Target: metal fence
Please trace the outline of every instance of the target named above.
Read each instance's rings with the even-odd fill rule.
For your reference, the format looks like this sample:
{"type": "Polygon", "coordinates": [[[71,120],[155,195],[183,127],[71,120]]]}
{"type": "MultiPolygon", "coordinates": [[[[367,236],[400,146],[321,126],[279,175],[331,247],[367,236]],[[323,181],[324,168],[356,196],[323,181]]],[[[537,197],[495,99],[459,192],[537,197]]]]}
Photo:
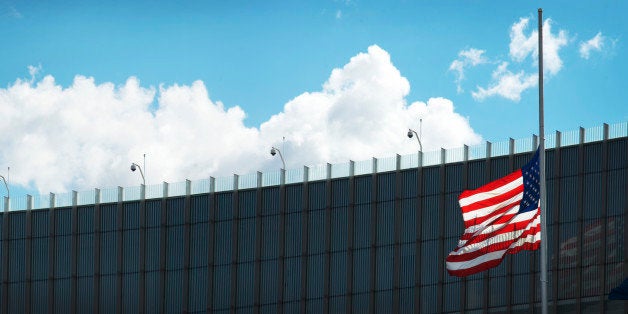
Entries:
{"type": "MultiPolygon", "coordinates": [[[[28,197],[27,210],[0,212],[1,258],[0,313],[108,313],[112,312],[183,313],[458,313],[530,313],[540,308],[538,252],[524,252],[506,257],[499,267],[462,279],[446,275],[444,258],[455,246],[464,228],[456,199],[462,190],[475,188],[519,168],[533,155],[529,150],[517,151],[518,141],[510,140],[506,146],[486,144],[482,159],[472,147],[437,152],[439,163],[420,166],[421,154],[413,168],[400,157],[301,169],[299,182],[290,182],[289,170],[274,176],[258,173],[242,181],[239,175],[222,180],[210,178],[195,188],[193,181],[128,189],[96,190],[92,194],[72,193],[67,196],[48,195],[46,208],[36,210],[33,199],[28,197]]],[[[552,148],[547,150],[548,230],[543,233],[549,247],[550,309],[554,312],[627,313],[628,302],[607,300],[608,292],[628,275],[628,252],[626,228],[628,217],[628,135],[611,137],[612,128],[604,126],[591,138],[583,128],[575,134],[555,134],[552,148]]]]}
{"type": "MultiPolygon", "coordinates": [[[[528,138],[492,143],[488,142],[472,146],[448,149],[442,155],[442,150],[424,152],[419,159],[419,154],[400,155],[400,169],[406,169],[417,168],[420,164],[425,167],[446,163],[462,162],[465,158],[471,160],[487,158],[488,146],[490,146],[490,157],[506,156],[512,152],[516,154],[535,150],[538,143],[538,138],[535,134],[528,138]]],[[[0,211],[13,210],[39,209],[50,207],[51,198],[54,198],[56,207],[72,206],[76,194],[78,205],[93,204],[97,202],[115,202],[118,198],[119,187],[114,187],[85,191],[64,193],[44,195],[14,197],[0,204],[0,211]],[[101,195],[99,201],[95,198],[97,194],[101,195]]],[[[216,192],[257,187],[258,173],[251,174],[196,180],[191,181],[190,186],[192,194],[209,193],[212,188],[216,192]],[[210,180],[214,180],[214,186],[210,185],[210,180]],[[238,182],[236,187],[234,180],[238,182]]],[[[325,180],[328,174],[327,168],[328,164],[298,169],[287,169],[284,176],[281,171],[262,172],[262,186],[271,186],[281,184],[282,176],[286,184],[325,180]]],[[[378,170],[373,169],[373,160],[353,161],[331,165],[331,178],[345,177],[349,175],[349,166],[353,164],[354,175],[370,174],[376,171],[383,172],[396,170],[397,156],[377,159],[378,170]]],[[[599,141],[603,140],[605,128],[609,139],[619,138],[628,136],[628,121],[611,125],[605,125],[584,129],[584,143],[599,141]]],[[[577,145],[580,141],[581,129],[562,133],[546,134],[546,149],[555,148],[558,141],[564,146],[577,145]]],[[[187,180],[182,182],[168,183],[168,196],[185,196],[187,180]]],[[[164,197],[163,184],[147,185],[144,192],[147,199],[164,197]]],[[[140,200],[140,186],[123,187],[123,200],[128,201],[140,200]]]]}

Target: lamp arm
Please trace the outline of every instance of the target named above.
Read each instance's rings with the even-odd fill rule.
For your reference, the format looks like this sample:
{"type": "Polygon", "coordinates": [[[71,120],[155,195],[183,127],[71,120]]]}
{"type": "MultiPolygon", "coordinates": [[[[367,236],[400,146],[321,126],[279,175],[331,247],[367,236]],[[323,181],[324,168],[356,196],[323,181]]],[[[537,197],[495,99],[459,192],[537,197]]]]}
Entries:
{"type": "Polygon", "coordinates": [[[132,165],[135,165],[139,170],[143,180],[143,184],[146,185],[145,181],[145,177],[141,166],[136,163],[132,163],[132,165]]]}

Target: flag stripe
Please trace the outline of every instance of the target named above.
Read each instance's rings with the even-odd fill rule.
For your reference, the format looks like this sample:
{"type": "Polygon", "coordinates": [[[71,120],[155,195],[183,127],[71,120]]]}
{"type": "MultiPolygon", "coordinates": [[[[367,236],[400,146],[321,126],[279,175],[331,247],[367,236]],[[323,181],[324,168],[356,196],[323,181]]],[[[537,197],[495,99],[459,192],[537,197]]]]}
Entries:
{"type": "Polygon", "coordinates": [[[522,183],[518,181],[521,179],[521,170],[517,170],[507,176],[492,182],[475,190],[466,190],[461,193],[459,197],[459,202],[462,209],[469,205],[478,201],[486,199],[496,195],[504,193],[513,189],[522,183]]]}
{"type": "Polygon", "coordinates": [[[505,212],[501,216],[497,216],[490,218],[492,219],[487,220],[480,224],[475,225],[471,225],[465,230],[465,234],[463,234],[462,239],[466,239],[466,237],[475,235],[479,231],[486,229],[490,225],[495,223],[497,224],[501,223],[505,221],[509,221],[513,215],[516,215],[519,211],[520,207],[516,205],[511,207],[505,212]]]}
{"type": "Polygon", "coordinates": [[[500,196],[470,204],[463,212],[463,219],[468,219],[474,217],[474,216],[481,217],[491,214],[494,214],[494,211],[506,205],[511,204],[518,203],[522,199],[523,193],[523,186],[520,187],[501,195],[500,196]]]}
{"type": "Polygon", "coordinates": [[[537,213],[530,221],[527,221],[525,228],[518,228],[511,225],[507,225],[498,232],[488,234],[475,238],[471,241],[467,242],[464,247],[462,247],[455,251],[451,252],[448,258],[451,257],[454,261],[460,256],[472,258],[474,254],[480,254],[484,252],[490,251],[491,246],[503,245],[503,243],[507,243],[507,247],[511,247],[510,244],[513,243],[512,238],[520,238],[536,232],[540,223],[540,217],[537,213]]]}
{"type": "Polygon", "coordinates": [[[488,253],[487,257],[486,259],[467,263],[464,265],[452,263],[453,264],[447,263],[447,268],[449,273],[454,276],[462,277],[471,275],[497,266],[501,263],[505,254],[515,254],[522,250],[536,250],[540,247],[541,236],[540,229],[537,234],[534,235],[534,241],[528,240],[522,244],[522,245],[507,251],[505,250],[488,253]]]}
{"type": "Polygon", "coordinates": [[[447,259],[447,267],[454,270],[459,268],[477,265],[486,261],[499,258],[500,260],[506,252],[512,254],[516,253],[528,244],[537,245],[540,240],[540,231],[538,228],[534,228],[520,235],[520,239],[508,246],[505,246],[501,243],[485,246],[487,252],[478,252],[482,254],[469,254],[468,256],[450,255],[447,259]],[[500,252],[497,256],[493,253],[500,252]]]}
{"type": "Polygon", "coordinates": [[[474,233],[465,233],[461,239],[465,241],[464,245],[471,243],[475,243],[480,242],[492,235],[494,235],[511,231],[517,228],[524,229],[520,226],[527,225],[534,219],[539,215],[538,211],[530,211],[522,214],[516,215],[511,215],[507,217],[501,221],[493,224],[474,233]]]}
{"type": "Polygon", "coordinates": [[[518,206],[523,194],[520,193],[502,203],[497,204],[493,206],[487,207],[487,209],[476,210],[476,211],[463,214],[463,217],[469,226],[482,224],[487,221],[493,221],[497,217],[501,216],[506,213],[511,209],[516,206],[518,206]]]}
{"type": "Polygon", "coordinates": [[[484,240],[484,241],[469,245],[468,250],[453,252],[449,255],[447,261],[460,261],[466,259],[473,259],[492,250],[498,250],[510,248],[513,242],[508,237],[524,238],[531,234],[535,234],[539,230],[538,226],[537,226],[524,230],[515,231],[501,234],[484,240]]]}

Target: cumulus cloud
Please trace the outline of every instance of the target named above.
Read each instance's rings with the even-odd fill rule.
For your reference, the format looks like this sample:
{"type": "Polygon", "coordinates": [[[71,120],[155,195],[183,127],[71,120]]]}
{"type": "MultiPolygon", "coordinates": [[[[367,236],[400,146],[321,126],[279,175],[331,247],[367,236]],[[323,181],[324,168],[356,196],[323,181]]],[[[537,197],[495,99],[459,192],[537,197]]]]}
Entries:
{"type": "Polygon", "coordinates": [[[127,170],[131,162],[141,162],[142,154],[147,153],[146,175],[148,184],[206,178],[278,169],[278,161],[268,154],[269,147],[280,145],[283,136],[286,140],[283,151],[288,168],[370,158],[415,152],[417,147],[404,136],[408,127],[417,127],[419,116],[423,122],[423,144],[425,150],[479,143],[482,139],[470,126],[468,119],[456,113],[453,103],[445,98],[433,98],[425,102],[406,103],[410,85],[391,62],[389,54],[378,46],[370,46],[367,52],[356,55],[342,68],[334,69],[321,90],[300,94],[285,104],[283,111],[276,114],[258,128],[245,126],[243,122],[246,114],[240,107],[229,107],[210,98],[207,87],[200,80],[188,85],[145,87],[133,76],[120,86],[109,82],[97,84],[92,77],[76,76],[69,87],[60,86],[50,74],[35,82],[19,79],[5,88],[0,88],[0,114],[6,123],[0,124],[0,132],[10,135],[0,138],[0,163],[11,167],[11,183],[37,189],[42,193],[92,189],[98,187],[137,185],[137,175],[127,170]]]}
{"type": "Polygon", "coordinates": [[[605,37],[603,36],[602,36],[601,32],[598,32],[594,37],[585,42],[581,42],[580,44],[579,51],[581,57],[588,60],[592,51],[601,51],[604,46],[605,37]]]}
{"type": "Polygon", "coordinates": [[[474,67],[480,64],[486,63],[488,61],[483,55],[486,51],[473,48],[466,50],[460,51],[458,55],[458,59],[454,60],[450,65],[449,70],[456,73],[456,80],[457,90],[460,94],[463,90],[461,86],[461,83],[464,78],[464,72],[465,68],[474,67]]]}
{"type": "Polygon", "coordinates": [[[534,74],[527,74],[523,71],[519,71],[518,73],[514,73],[508,70],[508,62],[503,62],[492,74],[493,80],[492,78],[493,84],[486,88],[478,87],[478,91],[472,92],[472,97],[477,100],[483,100],[489,97],[497,95],[510,100],[517,102],[520,100],[522,92],[537,85],[538,75],[534,74]]]}
{"type": "Polygon", "coordinates": [[[447,147],[461,146],[465,143],[477,143],[482,139],[471,128],[467,119],[456,113],[452,101],[441,98],[432,98],[426,102],[414,102],[408,105],[405,98],[410,90],[409,82],[399,72],[391,62],[389,54],[378,46],[370,46],[367,53],[362,53],[352,58],[350,62],[342,68],[333,70],[322,91],[302,94],[287,103],[282,113],[274,116],[267,122],[261,125],[260,131],[265,136],[276,139],[285,134],[287,139],[291,139],[290,147],[293,157],[305,164],[365,159],[371,156],[390,156],[391,152],[406,153],[416,151],[416,147],[409,144],[405,136],[399,136],[407,132],[408,127],[417,128],[419,116],[423,119],[423,129],[431,132],[424,132],[423,145],[426,150],[447,147]]]}
{"type": "MultiPolygon", "coordinates": [[[[510,45],[510,55],[513,60],[518,62],[522,62],[530,55],[536,64],[538,61],[538,31],[534,30],[527,37],[524,33],[528,26],[529,22],[529,18],[521,18],[519,22],[515,23],[511,28],[510,36],[511,40],[510,45]]],[[[551,33],[551,19],[546,19],[543,24],[543,64],[544,68],[550,75],[554,75],[561,70],[563,63],[559,55],[560,49],[568,44],[568,39],[566,31],[560,30],[557,35],[551,33]]]]}
{"type": "Polygon", "coordinates": [[[0,140],[3,149],[0,153],[2,162],[13,169],[11,178],[13,183],[26,186],[32,185],[38,188],[53,191],[65,191],[68,187],[96,182],[112,185],[118,177],[111,178],[114,168],[126,163],[129,156],[121,156],[120,153],[130,148],[137,135],[138,128],[132,125],[137,117],[140,126],[147,113],[140,107],[145,103],[150,103],[155,91],[141,88],[137,80],[131,77],[124,85],[117,88],[111,83],[96,85],[93,79],[80,76],[76,77],[72,86],[65,89],[57,84],[52,76],[47,76],[35,84],[29,81],[18,80],[6,89],[0,89],[0,114],[6,119],[0,126],[0,132],[5,135],[0,140]]]}
{"type": "Polygon", "coordinates": [[[138,162],[144,152],[148,154],[148,182],[181,181],[186,177],[197,178],[217,172],[221,166],[236,171],[246,157],[238,154],[238,145],[255,145],[258,130],[243,127],[244,112],[238,107],[225,109],[221,103],[211,101],[202,82],[198,81],[189,86],[160,87],[159,92],[153,88],[141,87],[138,78],[130,77],[121,87],[110,83],[96,84],[93,78],[76,76],[72,85],[66,88],[57,84],[52,76],[47,76],[35,84],[19,80],[6,89],[0,89],[0,114],[7,119],[0,127],[1,134],[11,134],[0,139],[3,149],[0,155],[2,163],[12,167],[12,183],[35,188],[41,192],[134,184],[138,182],[127,169],[131,162],[138,162]],[[148,109],[158,94],[159,108],[153,112],[148,109]]]}
{"type": "MultiPolygon", "coordinates": [[[[509,62],[503,61],[498,64],[497,69],[493,71],[491,80],[487,87],[478,86],[476,91],[472,92],[472,97],[477,100],[483,100],[490,97],[499,96],[514,101],[519,101],[523,92],[530,88],[537,86],[538,76],[537,71],[533,71],[534,74],[530,74],[524,69],[514,72],[508,68],[514,66],[509,62]]],[[[529,58],[533,60],[532,64],[538,66],[538,31],[533,31],[526,35],[525,33],[528,27],[529,22],[529,18],[522,18],[511,26],[510,34],[509,55],[511,60],[516,62],[515,67],[529,58]]],[[[557,34],[552,33],[551,27],[552,23],[550,19],[546,19],[543,24],[543,63],[544,73],[548,78],[556,74],[562,69],[563,63],[559,53],[562,48],[568,44],[568,37],[566,31],[560,29],[557,34]]]]}

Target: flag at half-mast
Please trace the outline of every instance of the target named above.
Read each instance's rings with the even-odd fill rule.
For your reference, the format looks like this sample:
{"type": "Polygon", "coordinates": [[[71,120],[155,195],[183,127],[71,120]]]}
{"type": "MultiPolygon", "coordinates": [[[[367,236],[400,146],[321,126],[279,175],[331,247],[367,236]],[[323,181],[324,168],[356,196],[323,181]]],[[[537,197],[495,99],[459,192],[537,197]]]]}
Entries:
{"type": "Polygon", "coordinates": [[[539,151],[537,150],[532,159],[520,169],[508,175],[474,190],[466,190],[460,194],[459,201],[464,222],[465,230],[456,248],[446,257],[446,268],[450,275],[461,277],[471,275],[499,265],[506,254],[513,254],[523,250],[535,250],[539,248],[541,239],[540,210],[539,204],[540,194],[540,180],[539,151]]]}

